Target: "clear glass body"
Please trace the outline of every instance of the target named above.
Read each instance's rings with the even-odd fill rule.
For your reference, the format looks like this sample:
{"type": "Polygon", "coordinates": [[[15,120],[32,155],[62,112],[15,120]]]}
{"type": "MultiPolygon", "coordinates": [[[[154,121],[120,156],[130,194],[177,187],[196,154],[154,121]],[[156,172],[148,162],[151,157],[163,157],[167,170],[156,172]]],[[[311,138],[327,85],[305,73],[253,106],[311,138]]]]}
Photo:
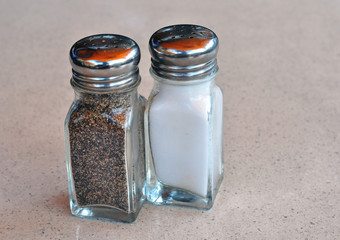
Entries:
{"type": "Polygon", "coordinates": [[[75,99],[67,115],[65,122],[65,144],[70,206],[72,214],[80,217],[101,218],[126,222],[131,222],[135,220],[145,199],[145,163],[143,117],[146,102],[145,98],[139,95],[136,87],[128,90],[102,94],[94,92],[87,93],[75,92],[75,99]]]}
{"type": "Polygon", "coordinates": [[[223,177],[223,95],[221,89],[215,83],[214,77],[191,81],[179,81],[169,80],[153,75],[155,83],[147,104],[145,115],[146,153],[147,184],[146,191],[148,201],[158,205],[165,204],[172,204],[207,209],[211,209],[223,177]]]}

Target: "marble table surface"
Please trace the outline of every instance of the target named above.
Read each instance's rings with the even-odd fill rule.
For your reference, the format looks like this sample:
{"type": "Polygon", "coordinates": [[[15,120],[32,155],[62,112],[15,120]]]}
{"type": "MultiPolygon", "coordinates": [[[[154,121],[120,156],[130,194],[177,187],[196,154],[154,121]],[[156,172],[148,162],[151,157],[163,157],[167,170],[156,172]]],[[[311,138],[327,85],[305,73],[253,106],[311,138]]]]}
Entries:
{"type": "Polygon", "coordinates": [[[251,0],[182,1],[130,0],[120,1],[98,0],[52,1],[34,0],[30,1],[0,0],[0,42],[1,46],[0,73],[1,86],[0,93],[0,239],[228,239],[340,239],[340,13],[340,1],[334,0],[251,0]],[[148,50],[148,40],[152,33],[161,27],[178,23],[193,23],[208,27],[215,31],[220,40],[218,83],[224,91],[224,179],[212,211],[206,211],[177,207],[159,207],[146,203],[135,223],[128,224],[76,218],[71,215],[68,204],[67,181],[64,149],[63,122],[74,95],[69,83],[71,69],[68,59],[68,52],[72,44],[80,38],[97,33],[117,33],[131,37],[139,43],[142,53],[140,68],[142,79],[139,92],[147,97],[154,83],[148,72],[150,57],[148,50]]]}

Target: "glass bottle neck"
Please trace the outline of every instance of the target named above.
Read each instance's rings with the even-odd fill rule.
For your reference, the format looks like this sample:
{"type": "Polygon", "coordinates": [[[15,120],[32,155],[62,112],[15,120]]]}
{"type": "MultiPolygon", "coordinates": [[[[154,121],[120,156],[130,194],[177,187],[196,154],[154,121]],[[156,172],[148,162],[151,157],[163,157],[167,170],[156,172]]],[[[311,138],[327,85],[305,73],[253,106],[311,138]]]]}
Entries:
{"type": "Polygon", "coordinates": [[[132,89],[134,90],[128,91],[122,91],[110,93],[82,92],[75,91],[75,100],[87,105],[97,106],[99,108],[105,108],[109,107],[114,108],[119,108],[130,107],[133,103],[133,102],[137,100],[138,95],[137,88],[132,89]]]}
{"type": "Polygon", "coordinates": [[[188,97],[198,95],[196,94],[203,95],[201,94],[206,95],[211,94],[212,90],[216,85],[215,81],[215,77],[206,78],[198,80],[186,81],[179,81],[160,78],[157,76],[153,76],[155,80],[155,88],[160,92],[166,91],[168,93],[166,94],[171,94],[174,96],[186,95],[188,97]]]}
{"type": "Polygon", "coordinates": [[[186,86],[191,85],[189,86],[198,85],[204,84],[208,82],[215,84],[216,73],[208,76],[204,78],[200,79],[192,80],[178,80],[163,78],[159,76],[154,74],[153,71],[149,71],[152,76],[156,81],[156,82],[160,82],[162,84],[173,85],[182,86],[186,86]]]}

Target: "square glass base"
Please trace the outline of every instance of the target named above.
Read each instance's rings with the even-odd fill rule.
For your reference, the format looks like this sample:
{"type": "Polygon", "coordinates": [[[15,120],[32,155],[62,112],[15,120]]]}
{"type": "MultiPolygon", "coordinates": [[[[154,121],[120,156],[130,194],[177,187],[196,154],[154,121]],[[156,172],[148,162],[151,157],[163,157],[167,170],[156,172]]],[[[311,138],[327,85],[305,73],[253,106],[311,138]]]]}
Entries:
{"type": "Polygon", "coordinates": [[[129,213],[120,209],[111,206],[105,205],[96,205],[82,206],[78,206],[71,201],[70,203],[71,207],[71,213],[76,216],[78,217],[87,218],[100,219],[112,221],[119,221],[129,223],[134,222],[139,214],[140,208],[135,212],[131,212],[129,213]]]}
{"type": "Polygon", "coordinates": [[[183,189],[178,188],[170,186],[164,185],[162,183],[158,182],[156,186],[148,189],[147,194],[148,201],[152,202],[153,204],[160,205],[176,205],[181,206],[192,207],[207,210],[211,208],[213,204],[213,200],[211,192],[208,192],[207,196],[203,197],[196,194],[183,189]]]}

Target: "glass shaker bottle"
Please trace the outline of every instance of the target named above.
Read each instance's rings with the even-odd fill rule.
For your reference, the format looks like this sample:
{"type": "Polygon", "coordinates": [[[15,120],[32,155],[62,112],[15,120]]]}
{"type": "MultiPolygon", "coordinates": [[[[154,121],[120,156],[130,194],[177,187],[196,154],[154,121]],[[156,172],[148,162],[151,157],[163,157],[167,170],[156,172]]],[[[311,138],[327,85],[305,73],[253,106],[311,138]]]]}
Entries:
{"type": "Polygon", "coordinates": [[[143,116],[146,100],[138,94],[137,88],[141,80],[139,73],[138,64],[140,60],[140,51],[138,45],[131,39],[124,36],[109,34],[101,34],[87,37],[76,42],[70,50],[70,59],[73,75],[71,79],[71,84],[75,91],[75,98],[65,120],[65,133],[66,155],[70,206],[72,214],[77,216],[110,219],[127,222],[131,222],[135,220],[145,198],[145,172],[143,116]]]}
{"type": "Polygon", "coordinates": [[[207,209],[211,208],[223,177],[223,151],[222,147],[223,129],[223,96],[220,88],[216,85],[215,80],[218,70],[216,58],[218,49],[218,39],[214,32],[202,26],[190,25],[176,25],[163,28],[154,33],[149,42],[152,63],[150,71],[155,81],[154,86],[148,101],[145,115],[147,180],[147,199],[154,204],[172,204],[207,209]]]}

